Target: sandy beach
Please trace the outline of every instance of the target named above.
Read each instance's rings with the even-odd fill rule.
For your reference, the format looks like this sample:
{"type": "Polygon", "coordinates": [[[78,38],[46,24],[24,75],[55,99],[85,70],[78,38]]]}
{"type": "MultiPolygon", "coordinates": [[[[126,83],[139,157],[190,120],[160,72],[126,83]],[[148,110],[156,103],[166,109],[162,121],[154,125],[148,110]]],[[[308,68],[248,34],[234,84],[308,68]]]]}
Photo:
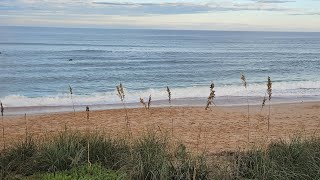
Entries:
{"type": "MultiPolygon", "coordinates": [[[[215,153],[232,150],[245,149],[249,147],[262,145],[270,139],[288,139],[296,135],[307,137],[315,135],[318,136],[320,127],[320,102],[310,102],[308,103],[296,103],[271,105],[270,128],[270,133],[268,133],[268,105],[261,110],[261,106],[250,106],[250,146],[248,146],[248,131],[247,106],[217,107],[213,107],[207,111],[202,107],[174,107],[152,108],[148,110],[141,108],[128,109],[128,116],[132,131],[133,137],[138,137],[148,132],[152,131],[172,138],[172,132],[171,125],[172,119],[174,124],[173,132],[173,136],[176,142],[183,142],[192,150],[205,151],[215,153]]],[[[102,132],[114,137],[122,137],[127,134],[125,116],[125,110],[121,109],[115,110],[101,110],[97,111],[91,110],[87,120],[87,112],[52,113],[37,115],[27,115],[26,120],[24,116],[4,116],[3,121],[5,132],[5,141],[7,146],[11,145],[24,139],[27,127],[27,132],[35,137],[41,137],[45,135],[51,135],[65,130],[65,123],[68,130],[77,130],[85,132],[102,132]]],[[[2,135],[0,140],[2,148],[4,141],[2,135]]]]}

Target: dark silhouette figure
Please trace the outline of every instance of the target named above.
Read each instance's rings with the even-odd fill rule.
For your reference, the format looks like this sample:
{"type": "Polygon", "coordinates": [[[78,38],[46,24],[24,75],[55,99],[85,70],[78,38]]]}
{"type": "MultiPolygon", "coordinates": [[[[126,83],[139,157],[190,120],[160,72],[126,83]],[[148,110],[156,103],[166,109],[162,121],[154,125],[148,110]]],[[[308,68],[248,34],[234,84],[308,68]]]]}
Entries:
{"type": "Polygon", "coordinates": [[[0,102],[1,110],[1,116],[3,116],[4,110],[3,104],[1,103],[0,102]]]}
{"type": "Polygon", "coordinates": [[[69,61],[73,61],[74,60],[70,58],[69,61]]]}
{"type": "Polygon", "coordinates": [[[89,116],[89,106],[86,106],[87,118],[88,121],[90,117],[89,116]]]}

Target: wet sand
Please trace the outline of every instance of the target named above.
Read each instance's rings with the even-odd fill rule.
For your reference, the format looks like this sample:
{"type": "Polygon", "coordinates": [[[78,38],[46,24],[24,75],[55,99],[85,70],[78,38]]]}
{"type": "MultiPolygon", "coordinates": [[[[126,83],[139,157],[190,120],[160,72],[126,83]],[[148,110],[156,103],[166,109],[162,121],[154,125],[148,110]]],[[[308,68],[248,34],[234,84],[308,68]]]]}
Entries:
{"type": "MultiPolygon", "coordinates": [[[[312,102],[308,103],[296,103],[271,105],[270,129],[268,134],[268,105],[261,110],[261,106],[250,106],[250,126],[248,127],[247,106],[212,107],[207,111],[202,107],[166,107],[152,108],[148,110],[141,108],[135,108],[127,110],[133,137],[138,137],[146,133],[151,131],[168,136],[176,141],[185,143],[190,150],[206,151],[214,153],[233,150],[244,149],[254,146],[261,146],[272,139],[285,139],[287,140],[296,135],[307,137],[320,135],[320,102],[312,102]],[[248,129],[250,130],[250,143],[248,146],[248,129]],[[174,124],[172,136],[172,119],[174,124]]],[[[3,122],[6,146],[11,145],[24,139],[26,135],[26,127],[28,133],[36,137],[41,137],[45,135],[51,135],[65,130],[65,123],[68,130],[76,130],[86,132],[102,132],[114,137],[126,136],[127,132],[126,128],[125,109],[116,109],[114,110],[99,110],[95,111],[91,110],[87,120],[87,112],[50,113],[38,115],[27,115],[27,120],[22,116],[4,116],[3,122]]],[[[2,149],[4,140],[1,131],[0,146],[2,149]]]]}

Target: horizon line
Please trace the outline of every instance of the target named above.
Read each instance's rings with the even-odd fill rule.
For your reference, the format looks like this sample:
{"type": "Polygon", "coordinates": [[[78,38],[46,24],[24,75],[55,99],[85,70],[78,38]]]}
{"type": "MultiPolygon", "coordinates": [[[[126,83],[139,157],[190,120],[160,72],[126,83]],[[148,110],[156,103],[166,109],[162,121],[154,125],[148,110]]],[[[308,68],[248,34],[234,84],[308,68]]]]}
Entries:
{"type": "Polygon", "coordinates": [[[24,28],[22,27],[33,28],[48,28],[67,29],[88,29],[115,30],[150,30],[169,31],[197,31],[216,32],[261,32],[280,33],[320,33],[320,31],[311,31],[285,30],[224,30],[204,29],[173,29],[167,28],[169,29],[163,28],[145,28],[141,27],[137,28],[132,27],[130,28],[119,28],[99,27],[74,27],[54,26],[35,26],[17,25],[0,25],[0,27],[19,27],[24,28]]]}

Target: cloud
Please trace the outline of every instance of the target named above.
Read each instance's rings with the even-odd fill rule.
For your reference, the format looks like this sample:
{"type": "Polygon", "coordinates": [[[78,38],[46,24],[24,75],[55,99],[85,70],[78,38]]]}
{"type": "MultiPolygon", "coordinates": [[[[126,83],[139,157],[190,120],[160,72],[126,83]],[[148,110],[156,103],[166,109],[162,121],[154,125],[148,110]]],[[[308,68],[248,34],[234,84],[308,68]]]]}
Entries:
{"type": "Polygon", "coordinates": [[[131,15],[140,14],[189,14],[207,12],[211,11],[211,9],[208,5],[204,4],[204,5],[199,4],[185,3],[119,3],[97,2],[93,2],[96,8],[105,13],[110,14],[127,14],[131,15]]]}
{"type": "Polygon", "coordinates": [[[280,3],[292,3],[297,1],[289,0],[253,0],[254,2],[261,3],[273,4],[280,3]]]}
{"type": "Polygon", "coordinates": [[[105,10],[109,13],[115,12],[119,13],[136,14],[183,14],[204,13],[211,12],[232,11],[285,11],[290,10],[289,8],[279,7],[267,4],[259,3],[222,3],[224,2],[216,3],[158,3],[125,3],[103,2],[92,2],[96,7],[100,6],[100,8],[105,10]]]}
{"type": "Polygon", "coordinates": [[[306,5],[302,6],[293,0],[202,0],[198,1],[192,0],[187,1],[153,0],[71,0],[0,0],[0,24],[9,25],[25,25],[58,26],[67,26],[80,27],[82,26],[130,28],[134,27],[145,28],[158,28],[207,29],[251,29],[256,26],[263,27],[272,27],[285,26],[282,24],[293,21],[291,27],[299,27],[301,23],[305,23],[305,26],[318,28],[319,21],[315,18],[303,17],[309,15],[320,15],[319,11],[314,6],[306,5]],[[295,20],[300,18],[300,21],[295,20]]]}
{"type": "Polygon", "coordinates": [[[162,14],[192,14],[216,12],[227,11],[286,11],[290,10],[290,8],[277,6],[272,3],[259,3],[259,1],[275,1],[273,0],[261,0],[253,2],[241,3],[234,1],[226,1],[220,2],[212,1],[208,3],[168,2],[156,3],[142,2],[144,3],[124,2],[99,1],[95,0],[57,0],[53,1],[45,0],[0,0],[0,11],[14,12],[18,14],[24,13],[26,14],[35,13],[39,11],[43,11],[55,13],[76,14],[82,13],[87,14],[116,15],[139,15],[162,14]]]}
{"type": "Polygon", "coordinates": [[[320,12],[308,12],[306,13],[293,13],[289,15],[300,16],[320,16],[320,12]]]}

